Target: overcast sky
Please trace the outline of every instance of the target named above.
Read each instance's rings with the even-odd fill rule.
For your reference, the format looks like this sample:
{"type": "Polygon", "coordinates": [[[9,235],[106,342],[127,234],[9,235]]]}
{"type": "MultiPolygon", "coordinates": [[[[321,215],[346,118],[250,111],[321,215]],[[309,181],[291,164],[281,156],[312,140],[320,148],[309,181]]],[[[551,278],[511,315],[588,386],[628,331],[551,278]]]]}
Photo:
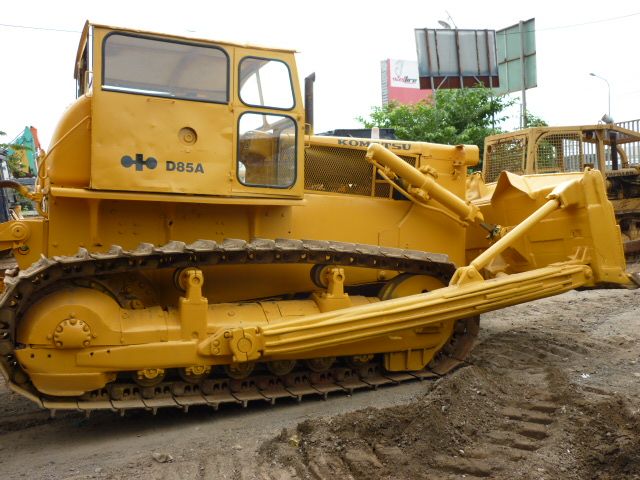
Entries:
{"type": "MultiPolygon", "coordinates": [[[[611,112],[616,121],[640,118],[640,62],[636,56],[640,42],[640,4],[635,0],[540,1],[536,2],[450,0],[446,2],[420,1],[343,1],[325,0],[320,2],[239,0],[233,2],[141,0],[89,2],[31,0],[27,3],[14,0],[5,0],[0,6],[0,57],[3,63],[0,78],[0,129],[14,137],[27,124],[38,127],[44,148],[48,145],[59,116],[74,99],[73,65],[80,31],[86,18],[96,22],[176,34],[297,49],[300,79],[316,71],[316,131],[358,127],[355,116],[368,114],[372,106],[381,104],[380,60],[387,58],[416,60],[414,28],[439,28],[437,20],[453,21],[459,29],[500,29],[535,16],[537,49],[538,87],[527,91],[528,110],[554,125],[596,123],[607,110],[607,83],[588,74],[593,72],[607,79],[611,87],[611,112]]],[[[509,125],[517,126],[515,117],[509,125]]]]}

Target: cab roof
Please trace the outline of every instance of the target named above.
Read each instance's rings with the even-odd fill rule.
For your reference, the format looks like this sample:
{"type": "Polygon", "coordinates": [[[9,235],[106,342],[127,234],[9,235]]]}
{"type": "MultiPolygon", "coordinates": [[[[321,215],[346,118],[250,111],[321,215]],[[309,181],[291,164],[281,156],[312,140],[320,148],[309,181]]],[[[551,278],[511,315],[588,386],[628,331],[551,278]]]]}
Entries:
{"type": "Polygon", "coordinates": [[[485,145],[487,144],[517,137],[520,138],[533,135],[537,136],[548,133],[552,134],[572,133],[594,131],[613,131],[617,133],[616,140],[618,144],[640,141],[640,132],[627,129],[615,124],[603,124],[572,126],[562,126],[554,127],[548,126],[536,127],[532,127],[494,135],[487,137],[485,145]]]}
{"type": "Polygon", "coordinates": [[[99,28],[107,30],[131,33],[148,35],[178,40],[228,46],[229,47],[236,47],[274,52],[289,53],[297,53],[297,50],[270,47],[251,44],[246,44],[215,40],[197,37],[172,34],[114,26],[92,22],[88,20],[84,24],[77,52],[74,73],[74,78],[77,78],[82,53],[86,46],[90,28],[99,28]]]}

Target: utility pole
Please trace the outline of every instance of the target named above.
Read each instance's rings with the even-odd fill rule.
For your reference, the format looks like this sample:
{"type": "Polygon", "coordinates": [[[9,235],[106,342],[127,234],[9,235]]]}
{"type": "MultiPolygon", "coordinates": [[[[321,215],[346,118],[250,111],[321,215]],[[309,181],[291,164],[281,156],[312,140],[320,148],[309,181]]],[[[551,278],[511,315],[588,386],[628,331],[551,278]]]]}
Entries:
{"type": "Polygon", "coordinates": [[[521,75],[522,91],[521,89],[522,102],[521,128],[527,128],[527,121],[526,114],[527,116],[526,93],[526,80],[525,57],[525,45],[524,26],[524,22],[519,20],[520,46],[521,75]]]}

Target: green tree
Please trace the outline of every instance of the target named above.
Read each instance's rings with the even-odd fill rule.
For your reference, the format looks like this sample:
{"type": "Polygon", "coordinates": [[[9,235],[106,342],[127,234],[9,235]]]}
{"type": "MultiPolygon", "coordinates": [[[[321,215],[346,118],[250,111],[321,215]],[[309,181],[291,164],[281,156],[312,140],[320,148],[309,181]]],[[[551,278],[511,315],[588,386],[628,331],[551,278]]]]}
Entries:
{"type": "MultiPolygon", "coordinates": [[[[22,176],[22,168],[19,155],[16,154],[17,151],[22,150],[28,149],[28,147],[21,145],[0,142],[0,150],[4,155],[9,169],[13,176],[16,177],[22,176]],[[8,149],[13,151],[9,153],[8,149]]],[[[6,136],[6,132],[0,131],[0,136],[6,136]]]]}
{"type": "Polygon", "coordinates": [[[498,127],[506,118],[502,111],[515,102],[511,99],[494,95],[491,89],[479,86],[473,88],[461,89],[444,89],[436,91],[430,99],[411,105],[393,103],[380,107],[373,107],[368,119],[362,116],[355,118],[367,128],[377,127],[384,128],[393,128],[397,137],[401,139],[456,145],[457,144],[468,144],[477,145],[483,151],[484,137],[503,131],[498,127]]]}
{"type": "Polygon", "coordinates": [[[527,127],[544,127],[549,125],[546,121],[527,110],[526,115],[527,127]]]}

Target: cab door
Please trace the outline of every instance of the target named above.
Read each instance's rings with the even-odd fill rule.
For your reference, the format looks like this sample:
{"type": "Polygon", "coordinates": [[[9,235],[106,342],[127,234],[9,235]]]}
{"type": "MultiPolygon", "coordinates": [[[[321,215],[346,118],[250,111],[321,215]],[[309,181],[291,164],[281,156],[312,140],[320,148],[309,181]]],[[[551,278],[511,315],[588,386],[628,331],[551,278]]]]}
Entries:
{"type": "Polygon", "coordinates": [[[262,196],[299,197],[303,194],[304,182],[303,161],[303,139],[304,117],[292,52],[278,52],[255,49],[236,48],[234,54],[235,61],[234,106],[234,118],[236,129],[236,138],[234,153],[232,190],[235,195],[250,196],[262,196]]]}

